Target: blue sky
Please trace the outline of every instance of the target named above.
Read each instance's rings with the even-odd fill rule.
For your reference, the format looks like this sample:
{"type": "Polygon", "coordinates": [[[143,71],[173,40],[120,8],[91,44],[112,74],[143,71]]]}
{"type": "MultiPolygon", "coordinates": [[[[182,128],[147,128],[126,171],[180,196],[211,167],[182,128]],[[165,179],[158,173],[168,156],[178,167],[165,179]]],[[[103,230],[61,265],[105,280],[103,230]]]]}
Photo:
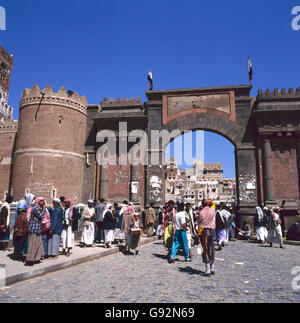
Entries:
{"type": "Polygon", "coordinates": [[[177,160],[179,168],[183,169],[186,168],[192,168],[193,163],[193,159],[198,159],[210,163],[222,163],[224,172],[223,176],[232,178],[235,177],[235,146],[223,137],[214,133],[206,131],[195,131],[197,132],[185,134],[185,138],[183,141],[183,136],[178,137],[165,148],[166,160],[170,157],[175,157],[177,160]]]}
{"type": "MultiPolygon", "coordinates": [[[[7,31],[0,31],[0,44],[10,53],[14,53],[15,57],[9,104],[15,108],[14,117],[18,118],[18,105],[23,89],[32,86],[36,81],[42,88],[49,83],[56,91],[62,86],[86,95],[90,104],[97,104],[105,97],[122,97],[141,96],[145,100],[144,93],[148,86],[146,79],[148,68],[152,68],[154,80],[154,88],[159,89],[246,84],[248,80],[247,69],[247,57],[250,52],[254,70],[253,90],[252,95],[256,96],[258,88],[300,87],[299,73],[300,33],[291,28],[292,8],[300,4],[300,0],[263,0],[217,0],[213,1],[191,0],[180,1],[176,0],[59,0],[44,1],[38,0],[2,0],[0,5],[6,7],[7,17],[7,31]]],[[[223,158],[225,163],[229,165],[234,164],[233,155],[230,151],[224,154],[216,153],[214,148],[205,153],[207,161],[223,158]]],[[[206,134],[206,146],[218,147],[226,145],[233,150],[232,145],[223,138],[206,134]]],[[[226,176],[234,175],[234,169],[225,168],[226,176]]]]}

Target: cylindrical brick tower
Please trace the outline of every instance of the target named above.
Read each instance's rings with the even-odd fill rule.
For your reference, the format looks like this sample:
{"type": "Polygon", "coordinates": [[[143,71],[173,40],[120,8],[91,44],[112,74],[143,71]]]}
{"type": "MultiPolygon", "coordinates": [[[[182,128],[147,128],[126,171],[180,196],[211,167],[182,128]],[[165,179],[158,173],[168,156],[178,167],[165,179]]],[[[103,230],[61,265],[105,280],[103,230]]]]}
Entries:
{"type": "Polygon", "coordinates": [[[87,103],[86,97],[81,97],[75,92],[69,97],[64,87],[63,87],[55,94],[49,85],[41,92],[39,86],[35,85],[31,90],[25,88],[20,104],[20,108],[19,123],[13,159],[12,189],[14,200],[18,200],[24,197],[25,193],[29,192],[37,196],[44,196],[50,204],[53,197],[65,196],[73,199],[74,203],[78,203],[82,202],[82,193],[83,173],[85,160],[84,153],[84,146],[86,134],[86,125],[87,103]]]}

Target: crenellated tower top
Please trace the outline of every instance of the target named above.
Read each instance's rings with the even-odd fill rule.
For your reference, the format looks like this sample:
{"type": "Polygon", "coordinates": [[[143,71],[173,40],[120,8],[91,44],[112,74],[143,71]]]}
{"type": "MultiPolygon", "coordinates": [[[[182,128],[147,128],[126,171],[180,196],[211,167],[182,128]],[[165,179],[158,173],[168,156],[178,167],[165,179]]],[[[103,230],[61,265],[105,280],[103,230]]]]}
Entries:
{"type": "Polygon", "coordinates": [[[36,83],[32,89],[25,89],[22,96],[20,104],[20,109],[21,109],[27,106],[40,104],[45,105],[52,105],[65,106],[71,109],[74,109],[86,115],[87,113],[87,100],[86,96],[81,96],[76,92],[68,91],[68,93],[63,85],[57,93],[53,92],[53,91],[50,85],[47,85],[42,91],[36,83]]]}
{"type": "Polygon", "coordinates": [[[280,90],[277,88],[275,88],[271,93],[270,89],[266,89],[266,90],[264,93],[262,89],[260,89],[258,90],[258,94],[257,99],[261,100],[261,99],[265,100],[264,99],[268,100],[269,99],[273,100],[277,98],[283,99],[291,98],[295,99],[296,98],[300,98],[300,87],[298,87],[295,91],[292,87],[287,90],[284,88],[280,90]]]}

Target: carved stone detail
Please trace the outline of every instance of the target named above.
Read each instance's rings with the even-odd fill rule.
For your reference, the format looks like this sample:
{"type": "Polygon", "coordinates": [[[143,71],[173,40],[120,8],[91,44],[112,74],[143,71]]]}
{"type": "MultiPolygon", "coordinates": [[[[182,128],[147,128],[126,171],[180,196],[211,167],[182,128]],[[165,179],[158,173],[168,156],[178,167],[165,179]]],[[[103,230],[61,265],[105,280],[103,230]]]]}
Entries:
{"type": "Polygon", "coordinates": [[[277,148],[275,151],[275,155],[277,159],[281,161],[282,163],[286,163],[293,160],[294,156],[294,153],[292,149],[291,148],[287,150],[283,153],[280,153],[280,150],[277,148]]]}
{"type": "Polygon", "coordinates": [[[206,95],[202,94],[195,96],[169,96],[167,101],[168,107],[167,112],[167,116],[171,116],[174,114],[193,109],[213,109],[221,111],[229,114],[231,113],[230,96],[229,94],[208,94],[206,95]]]}
{"type": "Polygon", "coordinates": [[[18,129],[18,122],[10,119],[9,118],[6,122],[2,123],[0,121],[0,133],[16,133],[18,129]]]}

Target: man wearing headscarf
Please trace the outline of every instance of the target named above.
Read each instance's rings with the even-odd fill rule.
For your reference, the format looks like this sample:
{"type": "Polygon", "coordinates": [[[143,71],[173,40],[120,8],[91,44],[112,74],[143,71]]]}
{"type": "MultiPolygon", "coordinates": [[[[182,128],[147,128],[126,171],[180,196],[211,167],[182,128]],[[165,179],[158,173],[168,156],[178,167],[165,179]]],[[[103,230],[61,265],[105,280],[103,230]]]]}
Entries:
{"type": "Polygon", "coordinates": [[[53,211],[51,214],[51,225],[49,233],[48,248],[48,255],[50,260],[55,260],[58,258],[61,235],[63,228],[63,218],[64,214],[63,207],[62,207],[60,199],[56,198],[54,199],[53,200],[53,211]]]}
{"type": "Polygon", "coordinates": [[[93,222],[96,216],[94,206],[94,201],[89,199],[88,204],[84,209],[83,212],[84,227],[82,232],[81,241],[85,248],[86,247],[90,247],[93,245],[95,232],[94,234],[95,229],[94,222],[93,222]]]}
{"type": "Polygon", "coordinates": [[[260,206],[257,206],[256,209],[256,214],[254,220],[254,225],[256,232],[257,239],[263,244],[265,243],[267,239],[268,233],[266,226],[266,216],[260,206]]]}
{"type": "Polygon", "coordinates": [[[35,205],[37,205],[37,202],[34,196],[33,195],[33,199],[31,195],[28,195],[28,199],[26,199],[27,194],[25,197],[26,205],[28,205],[29,206],[27,212],[27,217],[28,221],[29,221],[31,213],[32,210],[35,205]]]}
{"type": "Polygon", "coordinates": [[[27,252],[25,265],[33,265],[34,262],[39,262],[44,256],[44,249],[42,239],[42,221],[45,216],[46,212],[46,207],[45,198],[40,197],[35,200],[35,204],[32,208],[30,215],[28,229],[28,248],[27,252]]]}
{"type": "Polygon", "coordinates": [[[65,210],[63,219],[63,223],[62,240],[63,254],[67,257],[71,256],[70,255],[70,250],[73,248],[74,244],[74,234],[72,230],[73,216],[73,209],[72,200],[70,199],[65,199],[64,204],[65,202],[65,210]]]}

